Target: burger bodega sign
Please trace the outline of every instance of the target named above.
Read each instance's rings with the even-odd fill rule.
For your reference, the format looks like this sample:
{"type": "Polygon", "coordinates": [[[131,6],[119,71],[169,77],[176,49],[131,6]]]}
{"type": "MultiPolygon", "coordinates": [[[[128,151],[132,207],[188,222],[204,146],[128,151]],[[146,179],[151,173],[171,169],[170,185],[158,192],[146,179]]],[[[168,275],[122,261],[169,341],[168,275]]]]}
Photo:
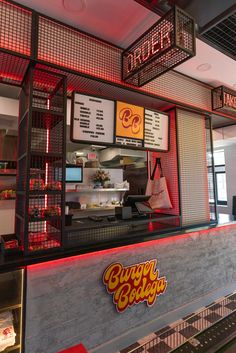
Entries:
{"type": "Polygon", "coordinates": [[[165,276],[160,276],[157,266],[157,260],[153,259],[148,261],[125,267],[120,262],[113,263],[106,268],[103,274],[103,282],[106,287],[107,292],[113,296],[113,303],[115,304],[116,310],[120,313],[124,312],[128,308],[140,303],[145,302],[150,308],[156,301],[158,296],[165,293],[167,286],[167,281],[165,276]]]}

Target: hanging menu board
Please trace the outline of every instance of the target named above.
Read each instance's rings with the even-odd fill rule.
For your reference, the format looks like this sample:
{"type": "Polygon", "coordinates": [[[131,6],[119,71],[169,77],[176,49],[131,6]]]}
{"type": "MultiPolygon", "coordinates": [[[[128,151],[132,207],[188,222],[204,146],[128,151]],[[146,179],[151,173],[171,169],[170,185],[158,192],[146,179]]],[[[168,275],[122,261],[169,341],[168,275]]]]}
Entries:
{"type": "Polygon", "coordinates": [[[77,142],[95,143],[103,145],[121,145],[125,147],[135,147],[141,149],[163,151],[168,151],[169,143],[169,118],[168,114],[150,110],[142,107],[118,101],[117,102],[110,100],[86,95],[79,93],[73,93],[71,124],[71,137],[72,141],[77,142]],[[116,106],[116,115],[115,112],[115,104],[116,106]]]}
{"type": "Polygon", "coordinates": [[[143,147],[144,129],[144,108],[126,103],[117,101],[116,110],[116,143],[128,146],[143,147]]]}
{"type": "Polygon", "coordinates": [[[114,120],[115,102],[111,100],[103,99],[78,93],[74,93],[72,111],[71,125],[72,129],[72,140],[75,141],[96,142],[101,144],[108,143],[110,144],[114,142],[114,120]]]}
{"type": "Polygon", "coordinates": [[[144,143],[144,147],[148,149],[154,149],[158,150],[167,151],[168,149],[169,122],[169,116],[166,114],[153,111],[146,109],[145,110],[145,126],[144,143]]]}

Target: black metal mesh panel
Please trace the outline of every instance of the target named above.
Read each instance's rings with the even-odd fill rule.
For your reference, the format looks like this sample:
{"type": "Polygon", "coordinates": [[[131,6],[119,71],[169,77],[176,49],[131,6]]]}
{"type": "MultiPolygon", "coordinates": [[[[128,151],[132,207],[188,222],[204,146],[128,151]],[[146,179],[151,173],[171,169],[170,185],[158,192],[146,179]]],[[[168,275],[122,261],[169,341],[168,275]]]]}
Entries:
{"type": "Polygon", "coordinates": [[[176,44],[181,47],[185,50],[190,52],[192,55],[195,51],[195,41],[193,40],[194,32],[194,25],[192,19],[185,13],[180,9],[176,8],[177,13],[176,16],[177,23],[176,32],[176,44]]]}
{"type": "Polygon", "coordinates": [[[88,35],[82,33],[65,25],[60,24],[40,16],[39,21],[38,55],[38,59],[50,63],[73,70],[104,78],[113,81],[119,81],[120,77],[120,55],[121,50],[113,46],[98,40],[88,35]]]}
{"type": "Polygon", "coordinates": [[[28,249],[30,252],[34,251],[38,251],[47,250],[52,248],[56,248],[61,246],[61,221],[60,219],[56,220],[54,219],[49,220],[51,221],[38,221],[32,222],[31,220],[29,224],[28,235],[28,249]]]}
{"type": "Polygon", "coordinates": [[[42,195],[38,195],[32,196],[32,192],[31,194],[31,198],[29,200],[29,207],[28,212],[30,221],[35,221],[44,220],[49,218],[50,220],[54,219],[58,219],[61,215],[61,195],[56,194],[54,195],[49,194],[46,198],[42,195]]]}
{"type": "Polygon", "coordinates": [[[65,127],[66,119],[65,114],[66,92],[65,77],[44,70],[30,69],[24,82],[20,97],[20,107],[19,130],[23,137],[18,146],[18,167],[19,165],[17,180],[18,190],[16,204],[16,231],[26,254],[36,251],[41,251],[54,248],[61,246],[62,230],[64,222],[64,180],[65,158],[65,127]]]}
{"type": "Polygon", "coordinates": [[[24,218],[25,214],[25,195],[18,194],[17,197],[18,213],[19,216],[23,218],[24,218]]]}
{"type": "Polygon", "coordinates": [[[62,153],[63,145],[63,117],[55,114],[47,113],[36,111],[32,111],[32,119],[31,142],[31,150],[35,152],[51,153],[60,154],[62,153]]]}
{"type": "Polygon", "coordinates": [[[28,56],[30,56],[31,52],[31,29],[32,15],[31,11],[29,11],[9,2],[4,0],[0,0],[0,30],[0,48],[2,48],[28,56]]]}
{"type": "Polygon", "coordinates": [[[212,26],[208,29],[204,30],[204,32],[202,32],[202,36],[204,37],[220,49],[220,50],[229,55],[235,59],[236,57],[236,42],[235,38],[236,28],[236,10],[226,18],[225,15],[221,22],[218,21],[214,26],[212,26]]]}
{"type": "Polygon", "coordinates": [[[223,108],[223,93],[222,86],[218,87],[212,90],[212,108],[213,110],[217,110],[221,108],[223,108]]]}
{"type": "Polygon", "coordinates": [[[0,82],[3,83],[18,85],[21,85],[24,76],[29,64],[29,60],[14,56],[13,55],[2,52],[0,52],[0,82]]]}
{"type": "Polygon", "coordinates": [[[61,191],[62,187],[62,172],[61,174],[62,166],[62,158],[58,158],[49,156],[43,156],[32,153],[31,155],[30,170],[30,187],[31,193],[35,192],[36,195],[39,192],[54,192],[61,191]]]}
{"type": "Polygon", "coordinates": [[[24,158],[19,159],[17,163],[17,190],[22,191],[23,191],[26,189],[26,185],[27,167],[27,157],[22,157],[24,158]]]}
{"type": "Polygon", "coordinates": [[[192,18],[191,18],[181,10],[177,8],[173,8],[153,26],[141,37],[137,40],[126,50],[122,53],[123,66],[122,71],[122,77],[125,82],[137,86],[141,86],[181,63],[190,57],[195,56],[195,37],[194,22],[192,18]]]}
{"type": "Polygon", "coordinates": [[[53,74],[47,71],[41,70],[33,70],[33,90],[32,95],[33,93],[33,99],[32,104],[33,108],[38,108],[47,110],[47,112],[55,112],[63,114],[65,109],[64,104],[63,88],[61,78],[62,80],[62,76],[53,74]]]}
{"type": "Polygon", "coordinates": [[[28,145],[28,112],[25,117],[20,123],[18,127],[18,136],[20,136],[20,138],[18,140],[18,150],[21,157],[24,153],[26,153],[28,145]]]}
{"type": "Polygon", "coordinates": [[[176,66],[181,62],[188,58],[190,56],[187,53],[175,48],[176,49],[172,49],[164,54],[160,56],[149,65],[142,70],[142,72],[136,74],[130,78],[127,79],[126,82],[133,85],[137,86],[141,86],[157,77],[161,75],[172,68],[176,66]]]}
{"type": "Polygon", "coordinates": [[[176,229],[180,224],[179,217],[173,217],[172,219],[156,221],[151,220],[146,223],[142,224],[138,223],[139,224],[130,223],[118,224],[114,226],[92,228],[88,229],[79,229],[75,231],[68,231],[66,237],[67,247],[74,247],[87,244],[102,243],[100,242],[113,241],[119,239],[129,238],[133,237],[147,234],[150,236],[152,232],[159,232],[166,231],[172,229],[176,229]]]}

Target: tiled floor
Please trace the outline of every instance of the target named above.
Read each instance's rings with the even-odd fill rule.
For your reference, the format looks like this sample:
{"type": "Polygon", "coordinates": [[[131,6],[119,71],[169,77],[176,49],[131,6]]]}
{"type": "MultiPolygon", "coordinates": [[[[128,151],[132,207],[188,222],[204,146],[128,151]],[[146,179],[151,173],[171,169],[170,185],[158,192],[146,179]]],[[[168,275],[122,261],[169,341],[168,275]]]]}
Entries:
{"type": "Polygon", "coordinates": [[[169,326],[167,326],[139,340],[130,346],[117,353],[168,353],[173,349],[183,344],[189,339],[197,334],[233,312],[236,308],[236,293],[234,293],[221,298],[207,306],[202,308],[195,313],[193,313],[184,318],[173,323],[169,326]]]}

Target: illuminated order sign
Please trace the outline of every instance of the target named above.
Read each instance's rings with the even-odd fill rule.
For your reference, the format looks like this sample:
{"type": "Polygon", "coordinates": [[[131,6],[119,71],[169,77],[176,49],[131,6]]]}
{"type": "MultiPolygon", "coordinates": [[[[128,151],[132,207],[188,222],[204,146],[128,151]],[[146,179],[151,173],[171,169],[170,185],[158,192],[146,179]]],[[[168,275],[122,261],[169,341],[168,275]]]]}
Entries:
{"type": "Polygon", "coordinates": [[[119,262],[110,264],[103,273],[103,282],[109,294],[113,295],[113,302],[115,305],[118,312],[120,313],[124,312],[127,308],[145,301],[148,306],[152,306],[156,301],[158,296],[164,293],[167,287],[167,281],[165,276],[159,276],[159,271],[157,267],[157,260],[155,259],[125,267],[119,262]]]}
{"type": "Polygon", "coordinates": [[[219,87],[212,89],[212,110],[217,110],[236,116],[236,92],[235,92],[228,88],[223,86],[219,86],[219,87]]]}
{"type": "Polygon", "coordinates": [[[194,20],[182,10],[175,6],[146,32],[125,50],[122,54],[122,79],[127,83],[137,86],[141,86],[145,84],[195,55],[195,27],[194,20]]]}
{"type": "Polygon", "coordinates": [[[127,64],[127,72],[130,73],[146,62],[148,60],[149,60],[158,53],[158,54],[164,49],[170,46],[171,44],[171,27],[168,29],[164,29],[159,32],[155,33],[148,39],[144,42],[140,44],[141,45],[136,48],[135,48],[133,52],[128,54],[127,59],[128,63],[127,64]]]}

